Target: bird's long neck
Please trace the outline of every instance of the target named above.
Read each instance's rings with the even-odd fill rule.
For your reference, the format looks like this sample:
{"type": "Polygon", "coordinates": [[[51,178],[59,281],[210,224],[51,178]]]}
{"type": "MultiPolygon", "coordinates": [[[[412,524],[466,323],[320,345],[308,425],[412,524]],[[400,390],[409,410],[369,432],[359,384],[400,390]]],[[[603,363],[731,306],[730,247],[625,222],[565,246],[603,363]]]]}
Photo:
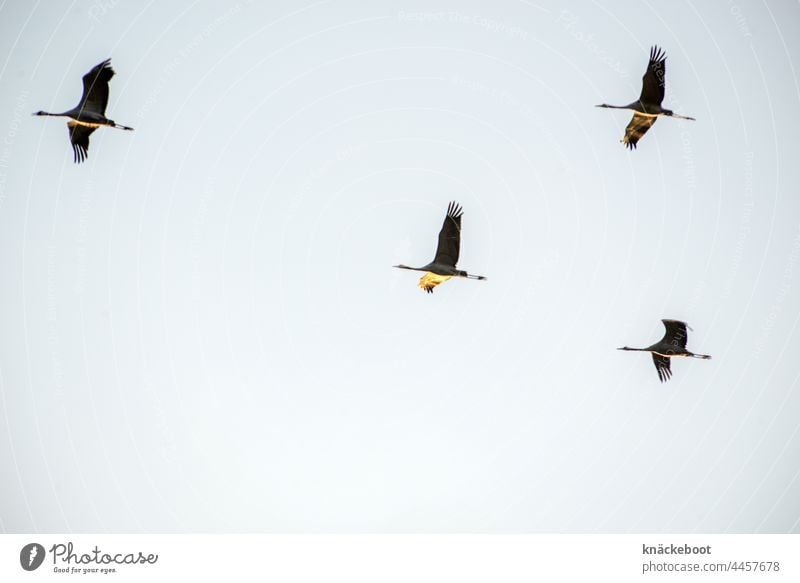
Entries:
{"type": "Polygon", "coordinates": [[[629,109],[630,105],[626,106],[612,105],[603,103],[603,104],[596,105],[596,107],[608,108],[621,109],[629,109]]]}
{"type": "Polygon", "coordinates": [[[43,116],[47,116],[62,117],[66,115],[65,113],[53,113],[41,111],[35,113],[32,115],[43,116]]]}
{"type": "Polygon", "coordinates": [[[650,351],[646,348],[638,348],[625,346],[623,347],[618,348],[618,350],[637,351],[650,351]]]}
{"type": "Polygon", "coordinates": [[[422,271],[426,271],[425,270],[401,264],[397,265],[395,265],[392,267],[410,270],[422,271]]]}

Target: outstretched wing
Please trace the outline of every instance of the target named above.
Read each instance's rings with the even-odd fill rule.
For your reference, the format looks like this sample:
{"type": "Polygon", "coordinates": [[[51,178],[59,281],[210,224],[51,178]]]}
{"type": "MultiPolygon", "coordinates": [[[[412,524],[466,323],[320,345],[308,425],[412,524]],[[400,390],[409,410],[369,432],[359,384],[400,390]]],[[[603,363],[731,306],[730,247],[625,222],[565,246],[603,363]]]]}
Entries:
{"type": "Polygon", "coordinates": [[[435,258],[433,263],[455,267],[459,259],[460,247],[460,237],[462,209],[456,202],[450,202],[448,208],[444,223],[439,234],[438,245],[435,258]]]}
{"type": "Polygon", "coordinates": [[[663,319],[662,322],[664,324],[666,331],[664,336],[660,343],[668,345],[674,348],[676,353],[685,351],[688,336],[687,329],[688,327],[686,323],[681,321],[668,319],[663,319]]]}
{"type": "Polygon", "coordinates": [[[658,373],[661,382],[665,382],[671,378],[670,359],[655,353],[652,353],[653,361],[658,373]]]}
{"type": "Polygon", "coordinates": [[[74,153],[74,163],[82,163],[88,157],[89,137],[96,128],[84,126],[71,121],[67,123],[69,131],[70,139],[74,153]]]}
{"type": "Polygon", "coordinates": [[[104,115],[108,100],[109,94],[109,82],[114,75],[114,71],[110,65],[110,60],[109,58],[96,66],[85,75],[83,77],[83,95],[79,105],[80,109],[90,111],[104,115]]]}
{"type": "Polygon", "coordinates": [[[626,147],[632,150],[636,148],[638,142],[656,121],[657,117],[645,116],[635,112],[631,121],[626,128],[626,132],[622,140],[626,147]]]}
{"type": "Polygon", "coordinates": [[[640,102],[645,105],[655,104],[659,104],[663,101],[665,90],[665,64],[666,56],[663,50],[656,46],[652,46],[650,54],[650,58],[647,69],[643,77],[643,84],[640,98],[640,102]]]}

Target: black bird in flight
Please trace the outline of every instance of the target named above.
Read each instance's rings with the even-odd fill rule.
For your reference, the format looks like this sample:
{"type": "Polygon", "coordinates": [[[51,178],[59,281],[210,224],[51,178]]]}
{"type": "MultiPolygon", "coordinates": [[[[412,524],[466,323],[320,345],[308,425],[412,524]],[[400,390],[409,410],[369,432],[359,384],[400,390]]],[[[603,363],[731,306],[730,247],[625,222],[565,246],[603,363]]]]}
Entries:
{"type": "Polygon", "coordinates": [[[658,342],[646,348],[633,348],[625,346],[617,349],[619,350],[640,351],[651,352],[654,364],[657,370],[660,381],[664,382],[671,378],[670,359],[676,357],[689,357],[705,359],[710,359],[711,355],[695,354],[686,349],[687,335],[687,324],[681,321],[669,319],[662,319],[666,331],[664,337],[658,342]]]}
{"type": "Polygon", "coordinates": [[[422,267],[411,267],[401,264],[392,267],[427,272],[420,278],[419,287],[432,294],[434,287],[454,277],[460,277],[479,280],[487,280],[484,276],[470,274],[465,271],[456,269],[456,265],[459,259],[462,209],[456,202],[450,202],[442,228],[439,234],[438,246],[435,257],[432,262],[422,267]]]}
{"type": "Polygon", "coordinates": [[[36,112],[32,115],[69,117],[68,128],[74,154],[74,163],[82,163],[88,156],[89,140],[90,135],[100,126],[109,126],[124,130],[133,130],[133,128],[118,124],[105,117],[109,94],[109,82],[115,73],[110,64],[110,59],[106,59],[83,76],[83,94],[79,103],[75,108],[62,113],[50,113],[42,111],[36,112]]]}
{"type": "Polygon", "coordinates": [[[666,116],[695,121],[694,118],[677,114],[670,110],[663,108],[661,104],[664,98],[665,88],[665,65],[666,55],[658,46],[652,46],[650,54],[650,58],[647,69],[643,77],[642,91],[638,100],[624,106],[619,106],[604,104],[597,105],[597,107],[634,110],[634,115],[626,130],[625,135],[621,141],[630,149],[635,149],[639,141],[655,122],[658,116],[666,116]]]}

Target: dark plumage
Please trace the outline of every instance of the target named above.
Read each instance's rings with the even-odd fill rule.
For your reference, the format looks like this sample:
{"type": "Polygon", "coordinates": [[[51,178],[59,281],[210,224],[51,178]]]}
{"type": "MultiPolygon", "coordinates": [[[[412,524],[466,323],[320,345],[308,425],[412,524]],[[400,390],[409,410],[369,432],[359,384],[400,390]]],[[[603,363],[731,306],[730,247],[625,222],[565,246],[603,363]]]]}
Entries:
{"type": "Polygon", "coordinates": [[[427,292],[432,293],[434,287],[453,277],[462,277],[471,279],[486,280],[484,276],[469,274],[465,271],[456,269],[456,265],[459,259],[460,249],[461,219],[463,212],[460,205],[450,201],[444,222],[439,234],[437,250],[433,261],[425,266],[417,268],[400,264],[393,267],[426,272],[424,276],[420,279],[419,286],[427,292]]]}
{"type": "Polygon", "coordinates": [[[438,236],[438,243],[435,257],[432,263],[451,266],[455,266],[459,260],[460,248],[461,219],[463,214],[462,208],[456,202],[450,202],[448,206],[447,213],[438,236]]]}
{"type": "Polygon", "coordinates": [[[105,117],[109,94],[109,82],[115,73],[110,64],[110,59],[106,59],[83,76],[83,94],[79,103],[74,109],[61,113],[51,113],[40,111],[32,114],[42,116],[56,116],[69,117],[68,128],[74,155],[74,163],[80,163],[85,161],[88,155],[89,137],[98,127],[107,126],[125,130],[133,130],[133,128],[118,124],[105,117]]]}
{"type": "Polygon", "coordinates": [[[653,116],[646,116],[636,113],[635,113],[626,128],[626,131],[622,141],[628,149],[636,149],[638,142],[656,121],[657,117],[653,116]]]}
{"type": "Polygon", "coordinates": [[[705,359],[711,359],[710,355],[694,354],[686,349],[687,335],[687,324],[681,321],[669,319],[662,320],[666,330],[664,337],[658,342],[646,348],[632,348],[625,346],[617,350],[644,351],[651,352],[654,364],[661,382],[665,382],[671,378],[670,359],[676,357],[689,357],[705,359]]]}
{"type": "Polygon", "coordinates": [[[652,46],[648,65],[642,80],[642,89],[638,100],[625,106],[619,106],[604,104],[597,105],[596,107],[633,110],[635,114],[626,128],[625,136],[621,140],[629,150],[635,149],[639,141],[655,122],[658,116],[667,116],[690,120],[695,118],[680,115],[662,107],[665,91],[665,84],[666,56],[663,50],[656,46],[652,46]]]}

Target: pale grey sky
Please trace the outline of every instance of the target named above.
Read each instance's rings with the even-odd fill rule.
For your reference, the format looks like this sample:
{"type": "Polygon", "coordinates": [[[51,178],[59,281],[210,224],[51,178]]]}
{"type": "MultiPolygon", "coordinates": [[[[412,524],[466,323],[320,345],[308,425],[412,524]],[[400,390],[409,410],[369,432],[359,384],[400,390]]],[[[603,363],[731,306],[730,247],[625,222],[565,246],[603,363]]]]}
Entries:
{"type": "Polygon", "coordinates": [[[789,2],[694,3],[507,1],[184,3],[109,1],[53,3],[10,1],[0,7],[0,311],[0,531],[507,532],[800,532],[800,367],[800,264],[800,115],[800,4],[789,2]],[[109,56],[115,71],[107,115],[135,132],[101,128],[92,137],[87,163],[74,165],[64,119],[30,117],[35,110],[64,111],[78,103],[82,74],[109,56]],[[592,106],[634,101],[653,44],[667,52],[666,105],[697,120],[660,119],[632,153],[619,143],[631,114],[592,106]],[[417,288],[418,274],[390,268],[397,262],[420,266],[431,260],[447,203],[453,199],[464,207],[460,268],[488,276],[487,282],[452,280],[429,295],[417,288]],[[661,385],[649,355],[615,351],[619,345],[648,346],[664,334],[660,318],[685,319],[692,327],[688,347],[714,359],[674,361],[672,381],[661,385]]]}

